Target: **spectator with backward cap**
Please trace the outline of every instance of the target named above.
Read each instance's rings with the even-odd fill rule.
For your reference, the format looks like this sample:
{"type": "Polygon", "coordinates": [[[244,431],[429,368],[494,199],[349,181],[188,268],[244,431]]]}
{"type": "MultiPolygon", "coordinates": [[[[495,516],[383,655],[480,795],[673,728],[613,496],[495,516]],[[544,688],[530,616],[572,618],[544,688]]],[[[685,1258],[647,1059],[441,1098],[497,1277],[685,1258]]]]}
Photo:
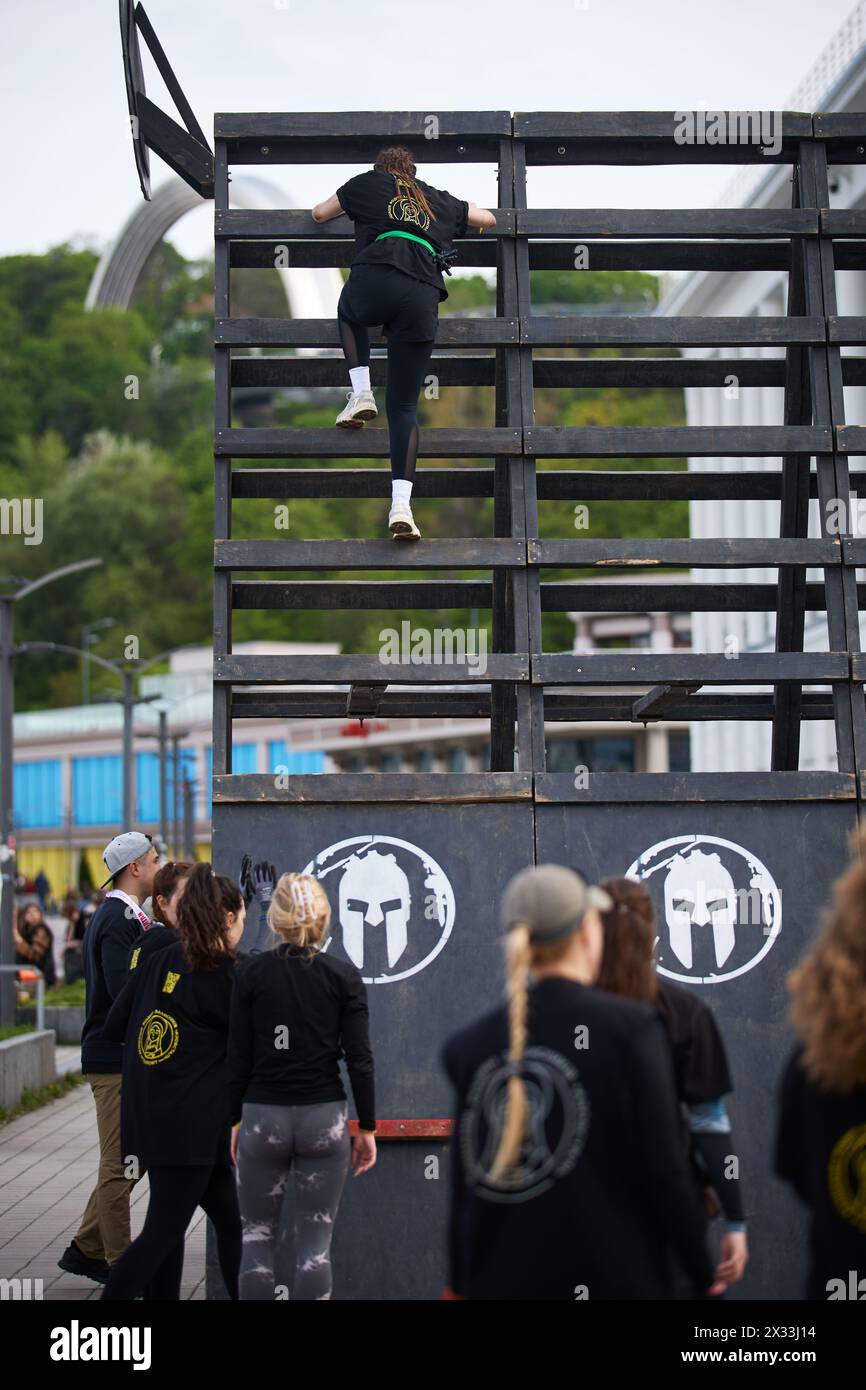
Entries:
{"type": "Polygon", "coordinates": [[[102,1036],[109,1009],[127,979],[130,949],[140,929],[150,923],[140,904],[151,894],[159,856],[149,836],[137,831],[127,831],[111,839],[102,856],[110,876],[101,887],[112,886],[88,927],[84,940],[85,1021],[82,1033],[82,1072],[88,1079],[95,1101],[100,1153],[98,1177],[78,1230],[58,1263],[67,1272],[106,1283],[110,1266],[118,1260],[130,1243],[129,1200],[135,1180],[127,1178],[122,1161],[120,1137],[122,1044],[102,1036]]]}

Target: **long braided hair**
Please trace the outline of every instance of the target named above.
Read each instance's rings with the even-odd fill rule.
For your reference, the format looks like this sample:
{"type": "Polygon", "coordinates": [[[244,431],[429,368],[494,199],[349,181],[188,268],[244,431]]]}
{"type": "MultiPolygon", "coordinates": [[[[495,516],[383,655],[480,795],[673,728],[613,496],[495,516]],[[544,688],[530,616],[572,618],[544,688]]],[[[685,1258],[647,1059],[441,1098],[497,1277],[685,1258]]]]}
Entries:
{"type": "MultiPolygon", "coordinates": [[[[528,976],[533,969],[553,963],[566,953],[570,945],[571,937],[548,944],[531,943],[529,924],[519,923],[511,927],[505,940],[509,1034],[508,1062],[516,1066],[524,1058],[528,1028],[528,976]]],[[[526,1085],[522,1076],[516,1070],[507,1080],[504,1123],[498,1150],[489,1174],[491,1180],[496,1181],[515,1168],[522,1146],[528,1110],[526,1085]]]]}
{"type": "Polygon", "coordinates": [[[384,147],[378,152],[373,168],[395,176],[395,194],[400,197],[398,178],[409,185],[413,197],[432,222],[438,219],[416,180],[416,165],[409,149],[401,145],[390,147],[384,147]]]}

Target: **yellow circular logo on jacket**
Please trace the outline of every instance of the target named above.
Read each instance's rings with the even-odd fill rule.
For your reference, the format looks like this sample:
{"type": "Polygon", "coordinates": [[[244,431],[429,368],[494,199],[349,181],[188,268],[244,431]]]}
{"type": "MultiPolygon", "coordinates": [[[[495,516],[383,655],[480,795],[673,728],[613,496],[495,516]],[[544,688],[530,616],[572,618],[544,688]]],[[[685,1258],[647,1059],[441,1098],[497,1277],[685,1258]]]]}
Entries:
{"type": "Polygon", "coordinates": [[[147,1065],[153,1065],[164,1061],[171,1057],[177,1046],[179,1038],[179,1032],[176,1020],[171,1016],[159,1010],[154,1010],[144,1020],[139,1031],[138,1040],[138,1054],[143,1063],[147,1065]]]}
{"type": "Polygon", "coordinates": [[[829,1190],[836,1210],[848,1222],[866,1233],[866,1124],[850,1129],[837,1143],[831,1154],[828,1167],[829,1190]]]}

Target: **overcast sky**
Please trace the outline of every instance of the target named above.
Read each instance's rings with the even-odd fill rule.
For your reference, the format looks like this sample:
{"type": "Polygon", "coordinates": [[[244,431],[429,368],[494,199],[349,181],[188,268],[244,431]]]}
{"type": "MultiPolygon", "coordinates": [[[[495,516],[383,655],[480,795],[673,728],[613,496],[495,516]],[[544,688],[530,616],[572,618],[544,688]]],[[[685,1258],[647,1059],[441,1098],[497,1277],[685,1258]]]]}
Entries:
{"type": "MultiPolygon", "coordinates": [[[[781,109],[853,7],[853,0],[652,0],[496,0],[495,5],[445,0],[146,0],[145,9],[210,142],[214,111],[387,110],[586,110],[781,109]]],[[[2,0],[3,44],[4,213],[0,227],[0,253],[41,252],[62,241],[83,238],[101,247],[113,239],[141,198],[133,162],[121,61],[117,0],[2,0]]],[[[730,175],[726,170],[529,171],[531,206],[710,206],[730,175]]],[[[318,169],[302,166],[268,173],[284,192],[276,206],[309,207],[361,168],[318,169]]],[[[427,181],[488,207],[497,201],[491,168],[423,165],[418,170],[427,181]]],[[[212,203],[207,202],[175,227],[169,237],[187,256],[208,255],[212,241],[212,203]]],[[[176,114],[145,51],[147,94],[172,115],[176,114]]],[[[151,155],[153,187],[174,176],[157,156],[151,155]]]]}

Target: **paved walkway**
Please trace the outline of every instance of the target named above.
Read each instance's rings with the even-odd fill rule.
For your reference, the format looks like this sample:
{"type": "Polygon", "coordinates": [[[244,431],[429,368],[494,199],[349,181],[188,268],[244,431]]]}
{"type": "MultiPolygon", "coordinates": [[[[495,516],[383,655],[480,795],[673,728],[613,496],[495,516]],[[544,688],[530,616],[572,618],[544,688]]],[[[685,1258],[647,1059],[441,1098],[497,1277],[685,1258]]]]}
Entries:
{"type": "MultiPolygon", "coordinates": [[[[100,1285],[59,1270],[56,1263],[75,1231],[96,1178],[98,1151],[95,1112],[90,1088],[85,1083],[61,1098],[0,1127],[0,1277],[41,1278],[45,1300],[83,1300],[99,1298],[100,1285]]],[[[198,1210],[187,1235],[182,1299],[204,1299],[206,1217],[198,1210]]],[[[132,1236],[140,1231],[147,1205],[147,1178],[132,1189],[132,1236]]],[[[57,1048],[57,1073],[80,1066],[80,1048],[57,1048]]]]}

